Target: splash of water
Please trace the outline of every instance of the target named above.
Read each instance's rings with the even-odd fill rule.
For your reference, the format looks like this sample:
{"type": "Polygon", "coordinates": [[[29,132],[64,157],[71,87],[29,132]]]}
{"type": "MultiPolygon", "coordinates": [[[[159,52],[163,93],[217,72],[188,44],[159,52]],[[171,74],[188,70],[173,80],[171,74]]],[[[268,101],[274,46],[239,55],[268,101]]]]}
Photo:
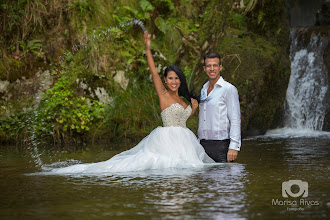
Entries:
{"type": "MultiPolygon", "coordinates": [[[[39,153],[39,151],[38,147],[40,144],[40,142],[36,134],[36,125],[35,120],[34,122],[32,118],[31,123],[32,123],[30,128],[31,130],[31,134],[29,138],[28,151],[29,152],[32,159],[36,166],[40,168],[42,167],[43,163],[41,159],[41,153],[39,153]]],[[[38,112],[36,111],[33,112],[33,117],[34,119],[38,117],[38,112]]]]}
{"type": "MultiPolygon", "coordinates": [[[[93,34],[89,37],[85,37],[84,42],[88,42],[93,41],[105,39],[111,39],[111,36],[112,30],[118,29],[123,31],[126,32],[125,28],[135,25],[139,26],[143,31],[143,32],[147,32],[148,31],[144,24],[141,20],[135,18],[127,22],[120,24],[119,25],[114,27],[110,27],[106,29],[93,30],[93,34]]],[[[62,64],[64,61],[69,59],[80,50],[84,48],[87,48],[88,44],[87,43],[81,44],[82,43],[77,43],[69,50],[65,51],[61,56],[59,56],[59,64],[62,64]]],[[[58,63],[55,64],[57,67],[58,63]]]]}
{"type": "MultiPolygon", "coordinates": [[[[124,30],[122,31],[126,32],[125,28],[135,25],[138,25],[144,32],[148,31],[143,22],[135,18],[130,21],[121,24],[115,27],[110,27],[106,29],[100,30],[94,30],[91,36],[84,39],[85,44],[76,43],[70,50],[64,52],[59,58],[60,62],[55,64],[56,67],[60,64],[61,64],[66,60],[73,56],[80,50],[88,47],[87,42],[92,41],[101,40],[106,38],[111,39],[112,30],[117,29],[124,30]]],[[[28,150],[32,159],[36,166],[42,169],[47,169],[47,165],[44,164],[41,158],[41,154],[39,148],[41,143],[36,134],[36,124],[34,119],[38,118],[38,114],[35,110],[32,119],[28,121],[32,124],[30,126],[31,134],[29,138],[28,150]]],[[[58,71],[57,67],[56,69],[56,73],[58,71]]]]}

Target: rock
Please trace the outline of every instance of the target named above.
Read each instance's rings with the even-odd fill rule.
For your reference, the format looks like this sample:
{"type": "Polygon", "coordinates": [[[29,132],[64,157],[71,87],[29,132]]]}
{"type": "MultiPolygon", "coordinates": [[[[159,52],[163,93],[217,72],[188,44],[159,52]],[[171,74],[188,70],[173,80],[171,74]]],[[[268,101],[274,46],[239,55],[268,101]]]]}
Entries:
{"type": "Polygon", "coordinates": [[[114,78],[115,82],[117,82],[125,91],[126,89],[129,81],[130,80],[125,77],[125,72],[121,70],[117,70],[119,71],[116,71],[116,74],[114,78]]]}
{"type": "Polygon", "coordinates": [[[209,44],[208,41],[205,41],[205,42],[202,47],[203,52],[204,51],[208,48],[209,44]]]}
{"type": "Polygon", "coordinates": [[[10,84],[9,81],[1,81],[0,79],[0,93],[5,93],[9,84],[10,84]]]}
{"type": "Polygon", "coordinates": [[[103,87],[97,87],[97,88],[94,92],[96,96],[97,96],[99,100],[102,104],[110,105],[114,104],[113,103],[114,98],[110,97],[110,96],[103,87]]]}
{"type": "Polygon", "coordinates": [[[330,25],[330,2],[324,2],[319,10],[317,11],[316,16],[316,21],[315,25],[318,26],[323,26],[330,25]]]}

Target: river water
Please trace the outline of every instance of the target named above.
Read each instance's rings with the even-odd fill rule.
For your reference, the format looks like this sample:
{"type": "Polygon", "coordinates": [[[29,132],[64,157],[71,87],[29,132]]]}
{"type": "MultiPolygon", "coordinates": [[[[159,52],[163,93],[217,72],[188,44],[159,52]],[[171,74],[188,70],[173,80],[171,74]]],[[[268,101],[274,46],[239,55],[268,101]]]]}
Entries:
{"type": "MultiPolygon", "coordinates": [[[[27,149],[14,146],[0,146],[0,219],[284,219],[288,218],[315,219],[329,219],[329,158],[330,134],[325,132],[315,132],[310,135],[295,135],[291,134],[283,135],[269,133],[265,136],[254,137],[243,140],[242,150],[236,163],[224,164],[219,166],[189,169],[173,169],[92,176],[70,176],[40,175],[41,168],[36,165],[35,160],[27,149]],[[284,183],[285,194],[288,198],[282,196],[282,183],[290,180],[302,180],[302,185],[298,182],[290,188],[284,183]]],[[[138,142],[124,142],[99,145],[73,146],[62,148],[47,146],[39,147],[40,158],[46,168],[50,166],[65,166],[72,163],[83,162],[94,162],[106,160],[115,154],[133,146],[138,142]]]]}

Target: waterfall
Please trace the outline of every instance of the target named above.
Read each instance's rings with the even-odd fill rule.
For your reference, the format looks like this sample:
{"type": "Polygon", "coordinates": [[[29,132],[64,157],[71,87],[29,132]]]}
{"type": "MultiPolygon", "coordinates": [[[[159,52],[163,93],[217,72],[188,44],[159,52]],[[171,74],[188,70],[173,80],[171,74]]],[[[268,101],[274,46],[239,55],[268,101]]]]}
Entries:
{"type": "Polygon", "coordinates": [[[323,55],[328,45],[328,36],[324,37],[322,33],[312,28],[293,28],[291,31],[291,46],[290,50],[291,68],[291,74],[286,96],[285,107],[285,127],[290,128],[297,129],[322,130],[327,105],[326,100],[326,95],[328,88],[328,71],[325,64],[324,65],[323,55]]]}
{"type": "Polygon", "coordinates": [[[300,27],[292,28],[290,35],[291,44],[290,48],[291,74],[287,90],[284,106],[284,127],[266,131],[265,136],[275,137],[307,137],[330,138],[330,132],[326,132],[322,131],[326,111],[330,103],[327,103],[328,89],[328,70],[325,64],[324,55],[328,47],[329,39],[329,27],[317,27],[300,27]]]}

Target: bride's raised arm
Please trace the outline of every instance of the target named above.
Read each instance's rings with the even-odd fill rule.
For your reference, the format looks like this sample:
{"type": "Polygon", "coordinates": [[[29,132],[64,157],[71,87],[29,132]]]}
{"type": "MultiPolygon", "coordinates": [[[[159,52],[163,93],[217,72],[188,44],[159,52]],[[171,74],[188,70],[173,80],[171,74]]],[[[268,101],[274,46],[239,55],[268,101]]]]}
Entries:
{"type": "Polygon", "coordinates": [[[155,86],[156,91],[160,99],[164,95],[167,91],[163,84],[161,79],[156,69],[154,61],[151,53],[150,46],[151,40],[151,36],[148,32],[144,32],[145,49],[146,49],[147,60],[150,72],[152,76],[153,81],[155,86]]]}

